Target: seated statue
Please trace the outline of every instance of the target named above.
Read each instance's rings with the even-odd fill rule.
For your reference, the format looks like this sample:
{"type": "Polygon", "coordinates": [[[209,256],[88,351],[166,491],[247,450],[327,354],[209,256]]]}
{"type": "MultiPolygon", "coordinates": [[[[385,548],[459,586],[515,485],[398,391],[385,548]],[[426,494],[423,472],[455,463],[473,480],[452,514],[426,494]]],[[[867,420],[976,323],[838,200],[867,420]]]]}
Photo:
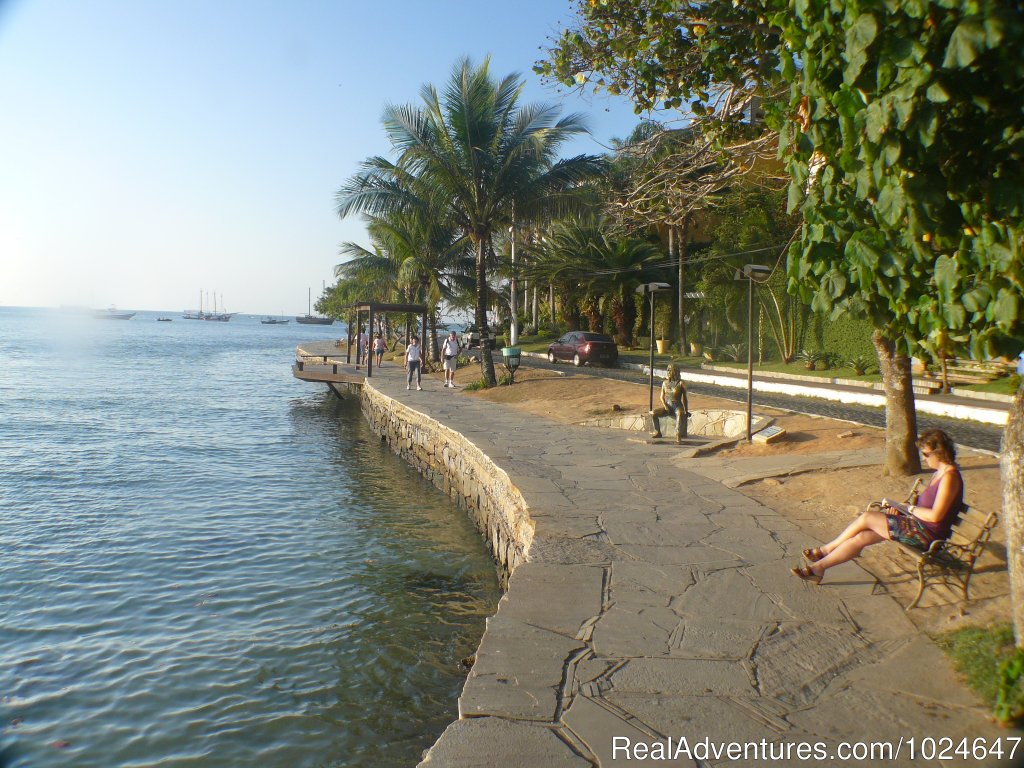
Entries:
{"type": "Polygon", "coordinates": [[[659,417],[669,415],[674,416],[676,423],[676,442],[681,443],[683,438],[687,436],[687,420],[689,415],[686,389],[680,378],[679,368],[674,362],[668,366],[666,378],[661,387],[660,396],[661,405],[650,412],[652,419],[654,430],[651,434],[654,438],[662,438],[659,422],[659,417]]]}

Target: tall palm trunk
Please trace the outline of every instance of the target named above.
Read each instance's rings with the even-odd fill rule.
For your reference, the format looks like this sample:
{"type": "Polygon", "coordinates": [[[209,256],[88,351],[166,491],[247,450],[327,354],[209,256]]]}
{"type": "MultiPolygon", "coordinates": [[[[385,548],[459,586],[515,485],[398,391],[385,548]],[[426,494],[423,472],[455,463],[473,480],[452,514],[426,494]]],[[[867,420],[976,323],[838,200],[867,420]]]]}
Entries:
{"type": "Polygon", "coordinates": [[[488,387],[496,386],[497,382],[491,350],[489,345],[485,340],[488,329],[487,314],[488,285],[486,279],[486,257],[488,244],[485,237],[479,237],[476,242],[477,249],[476,260],[476,298],[475,321],[481,335],[481,367],[482,377],[488,387]]]}
{"type": "Polygon", "coordinates": [[[896,350],[896,345],[878,330],[874,330],[871,338],[877,352],[882,376],[886,401],[886,430],[885,463],[883,474],[893,476],[911,475],[922,471],[916,445],[917,432],[916,413],[909,358],[896,350]]]}

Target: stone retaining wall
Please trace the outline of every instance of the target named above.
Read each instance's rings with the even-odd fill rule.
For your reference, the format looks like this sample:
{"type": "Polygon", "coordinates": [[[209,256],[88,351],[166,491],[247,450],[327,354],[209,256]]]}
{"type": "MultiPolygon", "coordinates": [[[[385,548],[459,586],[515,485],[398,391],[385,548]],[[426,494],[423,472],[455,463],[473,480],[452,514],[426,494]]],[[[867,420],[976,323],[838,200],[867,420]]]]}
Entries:
{"type": "Polygon", "coordinates": [[[360,397],[362,412],[374,431],[394,451],[469,513],[485,540],[498,568],[499,578],[504,589],[512,571],[527,559],[534,534],[535,526],[523,497],[504,471],[464,436],[377,390],[368,382],[361,387],[360,397]]]}

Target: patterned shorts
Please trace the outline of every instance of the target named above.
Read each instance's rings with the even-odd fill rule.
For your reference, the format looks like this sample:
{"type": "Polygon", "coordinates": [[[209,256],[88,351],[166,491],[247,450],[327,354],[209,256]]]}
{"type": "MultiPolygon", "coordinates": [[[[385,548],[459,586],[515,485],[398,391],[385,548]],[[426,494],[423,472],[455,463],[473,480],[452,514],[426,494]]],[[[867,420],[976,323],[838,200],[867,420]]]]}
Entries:
{"type": "Polygon", "coordinates": [[[928,549],[932,542],[937,538],[924,524],[919,518],[908,514],[887,514],[887,521],[890,538],[906,545],[923,551],[928,549]]]}

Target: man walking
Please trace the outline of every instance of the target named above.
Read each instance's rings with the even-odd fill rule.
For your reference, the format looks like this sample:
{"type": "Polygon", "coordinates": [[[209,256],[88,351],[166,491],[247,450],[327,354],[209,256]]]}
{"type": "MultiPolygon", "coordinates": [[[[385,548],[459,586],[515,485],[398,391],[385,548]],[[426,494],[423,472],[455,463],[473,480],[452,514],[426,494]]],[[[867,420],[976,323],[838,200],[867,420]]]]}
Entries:
{"type": "Polygon", "coordinates": [[[407,370],[407,390],[411,389],[412,382],[415,374],[417,386],[415,390],[422,390],[421,381],[421,349],[418,336],[413,335],[410,342],[405,351],[405,363],[407,370]]]}
{"type": "Polygon", "coordinates": [[[456,332],[452,330],[442,346],[443,364],[445,379],[445,387],[455,388],[455,383],[454,379],[457,366],[457,358],[461,348],[457,338],[456,332]]]}

